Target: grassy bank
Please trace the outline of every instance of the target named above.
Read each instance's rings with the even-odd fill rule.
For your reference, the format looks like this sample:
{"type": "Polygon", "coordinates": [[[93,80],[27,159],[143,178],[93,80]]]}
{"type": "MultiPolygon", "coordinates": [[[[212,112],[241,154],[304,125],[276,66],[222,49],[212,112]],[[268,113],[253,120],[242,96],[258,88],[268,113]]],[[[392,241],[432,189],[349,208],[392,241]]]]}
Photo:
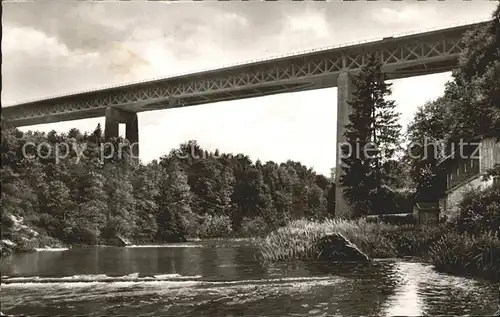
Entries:
{"type": "Polygon", "coordinates": [[[411,226],[396,226],[379,223],[368,223],[363,220],[352,221],[348,220],[329,220],[322,222],[314,222],[301,220],[292,222],[288,226],[277,229],[264,238],[255,239],[261,260],[265,262],[303,260],[315,260],[318,256],[319,251],[316,245],[316,241],[329,233],[340,233],[354,244],[371,258],[385,258],[409,256],[419,256],[431,263],[440,271],[465,275],[473,275],[498,280],[500,276],[500,241],[497,236],[490,234],[484,234],[476,236],[461,234],[442,228],[419,229],[411,226]]]}

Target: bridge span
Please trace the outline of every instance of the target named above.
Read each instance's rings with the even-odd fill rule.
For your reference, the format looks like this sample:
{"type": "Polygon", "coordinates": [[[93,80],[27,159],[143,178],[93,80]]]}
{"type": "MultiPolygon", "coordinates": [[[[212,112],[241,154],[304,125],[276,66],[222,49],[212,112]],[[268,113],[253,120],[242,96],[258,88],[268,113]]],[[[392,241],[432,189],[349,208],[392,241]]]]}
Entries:
{"type": "MultiPolygon", "coordinates": [[[[137,112],[175,108],[232,100],[331,87],[337,87],[337,137],[336,144],[343,142],[345,125],[348,121],[349,109],[347,101],[354,88],[350,78],[364,65],[369,54],[376,53],[383,60],[383,69],[389,79],[396,79],[450,71],[457,66],[459,57],[465,49],[461,40],[466,31],[486,24],[487,21],[398,37],[391,37],[375,41],[352,45],[343,45],[331,48],[312,51],[200,72],[56,97],[9,106],[2,109],[4,119],[15,126],[24,126],[106,116],[105,136],[118,136],[118,123],[126,123],[126,137],[132,142],[138,142],[138,129],[137,112]]],[[[341,198],[341,187],[337,186],[336,212],[348,209],[341,198]]],[[[340,159],[337,152],[337,181],[341,174],[340,159]]]]}

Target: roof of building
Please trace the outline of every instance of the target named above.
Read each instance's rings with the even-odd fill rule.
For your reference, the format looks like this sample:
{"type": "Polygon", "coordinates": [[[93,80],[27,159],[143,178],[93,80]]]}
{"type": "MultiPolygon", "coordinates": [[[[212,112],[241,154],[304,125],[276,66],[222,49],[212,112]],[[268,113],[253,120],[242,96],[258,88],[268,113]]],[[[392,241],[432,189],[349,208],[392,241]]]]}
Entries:
{"type": "Polygon", "coordinates": [[[420,210],[432,210],[439,209],[439,203],[437,202],[418,202],[417,204],[416,202],[416,207],[420,210]]]}

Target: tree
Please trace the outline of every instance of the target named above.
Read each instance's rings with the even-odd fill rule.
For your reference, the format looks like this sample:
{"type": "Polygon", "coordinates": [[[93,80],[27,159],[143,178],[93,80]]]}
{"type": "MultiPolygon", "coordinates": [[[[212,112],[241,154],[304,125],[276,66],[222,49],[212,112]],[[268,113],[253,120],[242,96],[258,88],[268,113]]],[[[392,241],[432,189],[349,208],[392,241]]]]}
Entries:
{"type": "Polygon", "coordinates": [[[262,168],[263,180],[269,189],[272,201],[272,209],[269,210],[269,214],[265,217],[267,224],[273,228],[284,225],[290,217],[292,213],[293,201],[291,187],[291,179],[289,173],[281,166],[271,161],[265,163],[262,168]]]}
{"type": "Polygon", "coordinates": [[[407,129],[406,135],[408,142],[408,146],[406,154],[403,158],[404,164],[408,166],[409,172],[406,173],[410,178],[416,190],[416,201],[433,201],[440,192],[435,181],[439,174],[437,164],[440,159],[445,157],[447,150],[444,140],[447,134],[448,128],[446,102],[445,98],[441,97],[433,101],[428,102],[418,108],[414,116],[407,129]]]}
{"type": "Polygon", "coordinates": [[[442,191],[443,181],[440,177],[437,165],[438,161],[452,152],[453,146],[462,139],[468,139],[483,134],[500,135],[500,2],[493,15],[493,20],[485,25],[467,33],[463,40],[465,50],[460,59],[459,67],[453,73],[452,80],[447,83],[443,95],[434,101],[427,103],[418,109],[413,120],[409,125],[407,135],[411,146],[408,150],[407,159],[411,167],[411,176],[416,188],[417,200],[437,200],[436,194],[442,191]]]}
{"type": "Polygon", "coordinates": [[[178,242],[186,240],[186,224],[184,219],[192,212],[190,206],[192,195],[187,180],[187,176],[176,161],[171,161],[162,173],[159,184],[158,209],[158,216],[157,221],[158,225],[157,240],[161,242],[178,242]]]}
{"type": "Polygon", "coordinates": [[[332,167],[330,170],[330,178],[332,182],[335,182],[336,180],[336,167],[332,167]]]}
{"type": "Polygon", "coordinates": [[[449,116],[455,120],[450,120],[449,133],[448,139],[452,142],[456,142],[459,138],[468,138],[485,133],[495,133],[500,136],[500,3],[492,16],[492,20],[484,26],[471,31],[464,38],[465,49],[460,61],[460,66],[453,74],[453,79],[448,85],[444,95],[448,101],[449,116]]]}
{"type": "Polygon", "coordinates": [[[160,177],[158,176],[161,172],[159,166],[156,162],[152,162],[145,166],[141,166],[138,171],[134,176],[132,180],[133,190],[133,194],[135,201],[136,224],[134,230],[134,240],[141,242],[152,242],[155,240],[158,229],[157,221],[158,209],[157,199],[159,194],[159,181],[160,177]]]}
{"type": "Polygon", "coordinates": [[[233,188],[234,178],[231,171],[216,159],[210,157],[195,161],[189,168],[188,182],[193,193],[193,210],[200,214],[206,214],[210,215],[221,214],[227,215],[231,206],[231,196],[233,188]]]}
{"type": "Polygon", "coordinates": [[[87,244],[100,244],[101,232],[105,229],[108,212],[108,201],[112,204],[115,202],[109,200],[105,188],[106,179],[103,175],[82,166],[75,168],[75,181],[73,188],[72,198],[77,206],[66,223],[71,234],[68,239],[70,243],[87,244]]]}
{"type": "Polygon", "coordinates": [[[392,175],[382,168],[384,164],[392,159],[397,149],[397,144],[401,127],[398,122],[399,114],[395,112],[395,105],[394,101],[384,99],[391,93],[390,85],[385,82],[384,75],[381,70],[381,62],[372,54],[359,75],[354,78],[354,83],[358,89],[352,94],[352,99],[349,103],[353,110],[349,117],[350,122],[346,126],[345,137],[349,146],[343,146],[342,150],[343,154],[342,167],[344,174],[341,178],[341,182],[344,187],[344,195],[353,207],[354,216],[359,216],[374,211],[377,207],[379,200],[377,196],[381,191],[382,185],[390,181],[392,175]]]}
{"type": "Polygon", "coordinates": [[[234,190],[232,194],[232,201],[234,205],[232,216],[232,225],[234,231],[240,231],[242,220],[246,217],[269,217],[272,203],[269,187],[264,182],[262,171],[262,166],[255,166],[248,157],[244,156],[234,157],[234,163],[233,167],[235,180],[234,190]]]}
{"type": "Polygon", "coordinates": [[[107,222],[104,236],[107,238],[112,238],[117,235],[118,235],[128,238],[133,234],[133,229],[135,225],[135,200],[133,194],[133,187],[130,181],[130,169],[118,164],[106,164],[103,169],[103,174],[106,180],[104,184],[104,189],[107,195],[108,201],[107,222]]]}

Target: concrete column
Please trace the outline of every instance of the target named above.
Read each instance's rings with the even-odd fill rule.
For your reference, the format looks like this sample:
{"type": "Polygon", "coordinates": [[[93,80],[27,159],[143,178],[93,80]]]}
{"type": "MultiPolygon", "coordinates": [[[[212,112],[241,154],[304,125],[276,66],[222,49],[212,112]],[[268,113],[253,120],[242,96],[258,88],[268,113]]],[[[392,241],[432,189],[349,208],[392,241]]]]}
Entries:
{"type": "Polygon", "coordinates": [[[345,188],[340,185],[340,178],[343,174],[341,158],[340,146],[338,146],[346,140],[344,135],[345,127],[349,122],[348,116],[352,113],[352,108],[348,103],[355,88],[354,84],[353,84],[351,75],[347,72],[343,72],[339,74],[337,81],[337,126],[336,149],[336,171],[335,176],[336,188],[335,197],[336,201],[335,206],[335,215],[338,217],[349,217],[350,213],[350,208],[343,196],[343,190],[345,188]]]}
{"type": "Polygon", "coordinates": [[[126,131],[125,135],[126,139],[130,142],[131,146],[132,154],[138,158],[139,154],[139,146],[138,121],[137,114],[133,112],[130,112],[115,108],[111,107],[107,107],[105,116],[106,118],[105,125],[105,129],[104,133],[106,138],[119,137],[119,123],[126,123],[126,131]]]}

